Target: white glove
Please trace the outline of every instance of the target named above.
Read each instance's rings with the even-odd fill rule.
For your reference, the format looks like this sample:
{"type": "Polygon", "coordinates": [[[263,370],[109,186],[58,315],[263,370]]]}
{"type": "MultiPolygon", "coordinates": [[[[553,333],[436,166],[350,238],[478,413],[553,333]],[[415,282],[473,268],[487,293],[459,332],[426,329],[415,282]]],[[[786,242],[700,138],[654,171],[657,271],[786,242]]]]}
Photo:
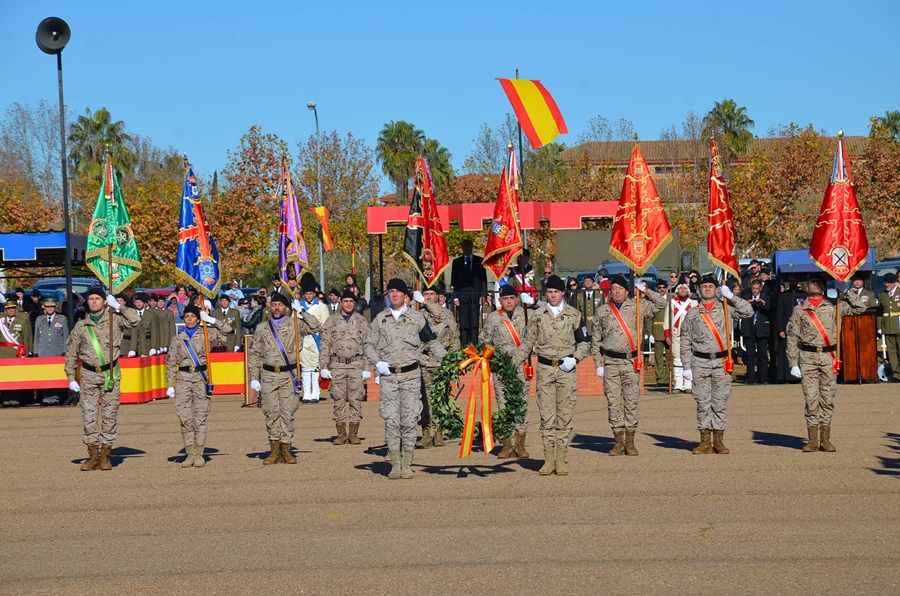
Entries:
{"type": "Polygon", "coordinates": [[[371,378],[372,375],[370,370],[363,370],[362,373],[362,379],[365,381],[371,378]]]}
{"type": "Polygon", "coordinates": [[[136,356],[136,352],[132,350],[128,352],[128,356],[127,357],[131,358],[136,356]]]}
{"type": "Polygon", "coordinates": [[[882,335],[882,330],[880,329],[877,330],[877,335],[880,336],[882,335]]]}
{"type": "Polygon", "coordinates": [[[301,304],[299,300],[295,299],[292,302],[292,309],[297,312],[300,313],[304,312],[306,310],[301,304]]]}
{"type": "Polygon", "coordinates": [[[655,340],[654,336],[650,335],[648,339],[649,346],[651,346],[652,347],[655,343],[656,340],[655,340]]]}
{"type": "Polygon", "coordinates": [[[634,288],[639,291],[643,293],[647,293],[646,292],[647,287],[645,282],[641,279],[637,277],[634,281],[634,288]]]}
{"type": "Polygon", "coordinates": [[[568,372],[574,369],[577,363],[576,358],[569,356],[562,358],[562,362],[559,366],[560,370],[564,372],[568,372]]]}
{"type": "Polygon", "coordinates": [[[160,348],[160,353],[167,353],[168,348],[167,347],[164,347],[160,348]]]}
{"type": "Polygon", "coordinates": [[[682,375],[685,380],[691,382],[693,381],[693,377],[692,372],[691,370],[683,370],[682,375]]]}
{"type": "Polygon", "coordinates": [[[150,349],[149,354],[149,356],[154,356],[158,354],[157,350],[155,349],[150,349]]]}
{"type": "Polygon", "coordinates": [[[800,368],[797,366],[793,366],[790,371],[791,376],[792,376],[799,379],[802,378],[802,374],[800,368]]]}
{"type": "Polygon", "coordinates": [[[168,387],[166,391],[166,396],[169,398],[173,398],[175,395],[175,388],[173,387],[168,387]]]}
{"type": "Polygon", "coordinates": [[[108,305],[117,311],[120,309],[120,305],[114,295],[109,295],[108,294],[106,300],[108,305]]]}
{"type": "Polygon", "coordinates": [[[252,380],[250,383],[250,388],[255,391],[260,392],[261,390],[261,386],[260,382],[256,380],[252,380]]]}
{"type": "Polygon", "coordinates": [[[235,346],[234,351],[236,353],[240,351],[241,347],[242,346],[235,346]]]}
{"type": "Polygon", "coordinates": [[[326,379],[332,379],[332,375],[328,369],[322,369],[321,368],[320,373],[321,378],[326,379]]]}
{"type": "Polygon", "coordinates": [[[69,389],[74,392],[80,392],[80,386],[77,381],[73,381],[69,383],[69,389]]]}
{"type": "Polygon", "coordinates": [[[719,289],[721,296],[727,299],[732,299],[734,296],[733,292],[726,286],[728,285],[722,285],[719,289]]]}
{"type": "Polygon", "coordinates": [[[380,386],[380,378],[382,377],[378,376],[380,377],[376,377],[374,383],[375,381],[375,384],[380,386]]]}
{"type": "Polygon", "coordinates": [[[376,368],[380,374],[380,375],[385,376],[389,376],[392,374],[390,370],[390,366],[385,361],[380,361],[376,363],[376,368]]]}
{"type": "Polygon", "coordinates": [[[605,377],[604,376],[604,367],[602,366],[598,367],[597,366],[596,372],[597,376],[601,378],[605,377]]]}
{"type": "Polygon", "coordinates": [[[209,324],[215,324],[217,320],[206,312],[201,310],[200,314],[200,318],[202,322],[203,321],[209,324]]]}
{"type": "Polygon", "coordinates": [[[524,292],[520,294],[520,298],[521,302],[525,305],[533,305],[535,301],[533,297],[528,293],[524,292]]]}
{"type": "Polygon", "coordinates": [[[424,304],[425,300],[424,295],[418,290],[413,293],[413,298],[416,302],[420,304],[424,304]]]}

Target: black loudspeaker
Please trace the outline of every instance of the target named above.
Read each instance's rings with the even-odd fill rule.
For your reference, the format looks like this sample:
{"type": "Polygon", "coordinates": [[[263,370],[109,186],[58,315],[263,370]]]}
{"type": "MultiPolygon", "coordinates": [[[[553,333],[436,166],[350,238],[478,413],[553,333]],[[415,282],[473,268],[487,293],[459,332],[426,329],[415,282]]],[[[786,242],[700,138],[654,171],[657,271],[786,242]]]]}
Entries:
{"type": "Polygon", "coordinates": [[[36,42],[39,48],[44,52],[51,55],[60,54],[70,39],[71,33],[70,29],[65,21],[57,17],[50,17],[43,20],[39,25],[36,34],[36,42]]]}
{"type": "Polygon", "coordinates": [[[692,255],[691,251],[682,251],[681,256],[681,271],[685,272],[689,272],[693,269],[692,264],[692,255]]]}

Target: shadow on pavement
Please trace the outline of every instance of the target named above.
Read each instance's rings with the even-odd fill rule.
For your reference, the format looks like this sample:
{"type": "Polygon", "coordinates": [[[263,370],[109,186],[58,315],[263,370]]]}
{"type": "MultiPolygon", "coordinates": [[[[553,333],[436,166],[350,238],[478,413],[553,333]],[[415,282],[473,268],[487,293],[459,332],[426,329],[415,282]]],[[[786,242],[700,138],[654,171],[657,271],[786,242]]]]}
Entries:
{"type": "Polygon", "coordinates": [[[781,447],[798,450],[802,449],[806,442],[805,440],[797,436],[759,431],[752,431],[752,439],[754,443],[762,445],[781,447]]]}
{"type": "Polygon", "coordinates": [[[900,478],[900,434],[894,433],[885,433],[886,438],[889,440],[888,448],[892,450],[898,457],[889,457],[877,456],[882,468],[870,468],[875,473],[881,475],[886,475],[900,478]]]}
{"type": "MultiPolygon", "coordinates": [[[[414,459],[412,466],[414,471],[425,474],[444,475],[452,475],[458,478],[465,478],[469,476],[484,477],[500,473],[515,472],[521,469],[537,471],[544,462],[530,459],[512,459],[493,465],[466,464],[434,466],[417,464],[414,459]]],[[[355,469],[366,470],[378,475],[387,476],[391,469],[390,461],[375,461],[370,463],[354,466],[355,469]]]]}
{"type": "Polygon", "coordinates": [[[689,441],[676,437],[664,435],[648,433],[643,433],[647,436],[657,441],[654,445],[669,449],[692,451],[695,446],[700,442],[696,441],[689,441]]]}
{"type": "MultiPolygon", "coordinates": [[[[175,456],[168,457],[167,460],[168,462],[177,463],[181,463],[184,459],[186,455],[186,451],[183,447],[175,456]]],[[[204,451],[203,453],[204,457],[209,458],[216,456],[223,455],[218,449],[208,447],[204,447],[204,451]]]]}
{"type": "Polygon", "coordinates": [[[604,453],[608,452],[614,446],[614,439],[607,437],[600,437],[587,435],[575,434],[570,441],[570,448],[594,451],[604,453]]]}
{"type": "MultiPolygon", "coordinates": [[[[257,459],[261,460],[266,458],[269,454],[271,452],[267,450],[260,452],[255,452],[247,453],[245,457],[252,459],[257,459]]],[[[295,455],[300,454],[311,453],[315,452],[311,450],[300,450],[293,447],[291,449],[291,453],[295,455]]],[[[207,448],[207,455],[209,450],[207,448]]]]}

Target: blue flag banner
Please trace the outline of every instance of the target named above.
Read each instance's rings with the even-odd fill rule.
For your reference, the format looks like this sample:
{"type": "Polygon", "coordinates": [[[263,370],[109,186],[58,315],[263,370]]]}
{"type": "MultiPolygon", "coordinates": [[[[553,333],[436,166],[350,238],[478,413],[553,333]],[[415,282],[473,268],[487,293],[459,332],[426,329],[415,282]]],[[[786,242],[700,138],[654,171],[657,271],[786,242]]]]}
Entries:
{"type": "Polygon", "coordinates": [[[196,288],[209,299],[214,300],[218,293],[221,285],[219,261],[219,254],[213,237],[204,216],[196,178],[191,167],[187,172],[185,180],[179,226],[176,267],[181,277],[196,288]]]}

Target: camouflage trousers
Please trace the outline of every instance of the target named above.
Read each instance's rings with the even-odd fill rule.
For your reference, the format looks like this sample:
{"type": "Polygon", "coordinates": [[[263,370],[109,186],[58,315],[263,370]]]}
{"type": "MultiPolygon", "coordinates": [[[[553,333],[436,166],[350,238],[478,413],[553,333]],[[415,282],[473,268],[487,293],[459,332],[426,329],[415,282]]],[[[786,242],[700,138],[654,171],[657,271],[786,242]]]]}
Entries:
{"type": "Polygon", "coordinates": [[[604,393],[608,402],[608,418],[610,426],[613,432],[636,429],[639,422],[638,403],[640,391],[640,380],[639,373],[634,370],[633,361],[624,359],[611,359],[607,358],[605,362],[603,383],[604,393]]]}
{"type": "Polygon", "coordinates": [[[205,445],[207,436],[207,421],[211,406],[211,400],[206,393],[206,383],[199,373],[178,372],[176,378],[176,392],[174,406],[176,415],[179,420],[183,439],[185,446],[200,445],[205,445]]]}
{"type": "Polygon", "coordinates": [[[261,408],[264,415],[269,440],[292,444],[294,439],[295,421],[295,414],[299,406],[299,396],[294,387],[294,380],[289,372],[282,372],[278,373],[262,370],[260,379],[261,387],[260,398],[261,408]]]}
{"type": "Polygon", "coordinates": [[[725,372],[723,359],[706,360],[694,357],[692,370],[693,382],[692,394],[697,404],[697,424],[699,430],[725,430],[727,421],[727,402],[732,392],[732,376],[725,372]]]}
{"type": "Polygon", "coordinates": [[[396,451],[402,449],[409,451],[414,450],[417,439],[417,422],[422,409],[422,399],[421,395],[422,373],[418,369],[405,373],[396,373],[380,377],[380,386],[381,394],[380,399],[379,412],[385,423],[385,438],[389,451],[396,451]]]}
{"type": "Polygon", "coordinates": [[[117,414],[120,403],[120,380],[117,379],[112,390],[107,393],[104,389],[105,379],[102,373],[92,372],[82,368],[80,384],[81,388],[81,396],[80,403],[83,420],[83,441],[87,446],[108,445],[113,445],[117,437],[117,414]]]}
{"type": "Polygon", "coordinates": [[[334,401],[333,418],[337,424],[345,424],[349,419],[349,423],[359,423],[362,418],[362,400],[364,393],[362,375],[362,368],[331,368],[332,380],[329,392],[334,401]]]}
{"type": "Polygon", "coordinates": [[[430,400],[431,398],[431,388],[434,378],[434,374],[437,368],[421,366],[420,368],[422,377],[422,381],[420,394],[422,401],[422,407],[420,423],[423,428],[429,428],[433,426],[434,422],[430,400]]]}
{"type": "Polygon", "coordinates": [[[805,410],[805,415],[808,426],[830,425],[833,417],[834,409],[834,400],[836,392],[836,376],[833,370],[832,360],[829,354],[825,353],[820,354],[816,353],[801,352],[799,364],[801,371],[801,384],[806,403],[805,410]]]}
{"type": "Polygon", "coordinates": [[[537,363],[536,400],[540,415],[540,430],[544,447],[567,446],[573,431],[573,415],[577,400],[577,380],[575,370],[564,372],[556,366],[537,363]]]}
{"type": "MultiPolygon", "coordinates": [[[[523,385],[523,390],[526,406],[526,414],[525,419],[522,424],[518,425],[514,429],[515,432],[522,433],[526,433],[528,424],[527,415],[527,405],[530,392],[530,381],[525,379],[523,365],[520,365],[517,370],[520,379],[523,385]]],[[[505,408],[505,401],[504,390],[501,383],[497,382],[496,375],[492,374],[491,380],[495,394],[496,406],[498,410],[505,408]]]]}

